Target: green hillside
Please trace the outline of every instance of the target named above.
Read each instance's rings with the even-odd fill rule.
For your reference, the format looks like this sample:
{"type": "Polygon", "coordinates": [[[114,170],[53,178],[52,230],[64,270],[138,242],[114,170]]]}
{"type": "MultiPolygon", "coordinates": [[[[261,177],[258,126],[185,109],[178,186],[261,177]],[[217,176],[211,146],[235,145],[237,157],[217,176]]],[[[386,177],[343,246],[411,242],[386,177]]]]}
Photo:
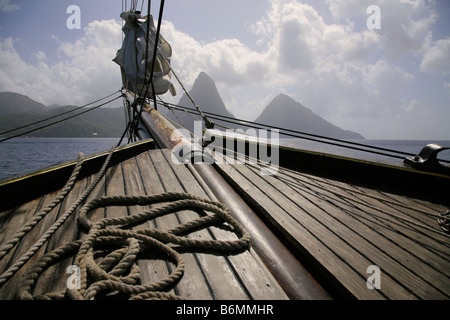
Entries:
{"type": "MultiPolygon", "coordinates": [[[[120,137],[125,129],[124,113],[122,107],[110,108],[105,107],[96,109],[79,116],[28,134],[25,136],[40,137],[92,137],[94,134],[99,137],[120,137]]],[[[73,106],[68,106],[48,108],[40,104],[25,96],[14,93],[2,92],[0,95],[0,132],[2,132],[57,115],[77,107],[73,106]]],[[[66,117],[73,115],[85,110],[84,109],[29,127],[13,133],[5,134],[6,136],[31,130],[59,120],[66,117]]]]}

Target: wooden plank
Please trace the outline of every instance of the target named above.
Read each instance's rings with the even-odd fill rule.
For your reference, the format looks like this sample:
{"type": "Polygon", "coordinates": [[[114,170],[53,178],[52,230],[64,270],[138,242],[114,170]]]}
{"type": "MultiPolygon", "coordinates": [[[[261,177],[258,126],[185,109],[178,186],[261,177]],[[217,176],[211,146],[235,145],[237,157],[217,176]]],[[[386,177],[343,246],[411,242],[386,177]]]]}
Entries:
{"type": "MultiPolygon", "coordinates": [[[[106,180],[105,185],[105,196],[120,196],[125,195],[124,177],[123,175],[122,164],[118,164],[108,169],[105,179],[106,180]]],[[[119,206],[117,207],[106,207],[104,214],[105,214],[105,217],[121,217],[129,215],[127,207],[119,206]]]]}
{"type": "MultiPolygon", "coordinates": [[[[427,251],[431,249],[436,250],[443,246],[448,248],[447,237],[437,226],[436,217],[430,214],[404,205],[398,202],[387,202],[383,199],[366,193],[354,193],[349,187],[345,188],[337,188],[332,185],[324,184],[316,188],[316,184],[310,184],[306,182],[307,187],[319,197],[335,204],[342,206],[346,210],[361,210],[370,211],[369,213],[376,215],[376,219],[375,223],[382,223],[387,225],[398,232],[402,232],[404,236],[416,242],[407,244],[417,248],[417,243],[427,246],[427,251]]],[[[285,175],[284,179],[293,183],[290,185],[295,187],[299,177],[289,173],[289,175],[285,175]]],[[[283,173],[277,176],[278,179],[283,173]]],[[[303,184],[303,178],[300,178],[303,184]]],[[[371,217],[368,214],[367,218],[371,217]]]]}
{"type": "MultiPolygon", "coordinates": [[[[355,195],[348,187],[339,189],[327,188],[328,184],[323,186],[317,189],[313,187],[309,186],[312,190],[321,194],[321,197],[328,199],[334,199],[333,203],[340,206],[348,212],[357,211],[362,211],[368,213],[363,216],[359,215],[361,221],[373,228],[374,227],[384,236],[389,239],[394,243],[394,247],[399,246],[406,250],[411,252],[424,263],[434,267],[437,270],[442,270],[443,264],[449,263],[448,254],[450,246],[448,243],[448,235],[444,234],[437,226],[436,217],[428,213],[421,210],[416,210],[397,201],[395,202],[377,197],[377,191],[373,191],[375,197],[368,193],[369,190],[364,193],[357,192],[355,195]]],[[[408,261],[407,257],[403,253],[398,255],[408,261]]],[[[405,201],[410,201],[405,196],[405,201]]]]}
{"type": "MultiPolygon", "coordinates": [[[[287,299],[286,295],[260,259],[254,250],[251,247],[250,250],[237,255],[232,255],[227,257],[230,263],[250,294],[252,299],[260,300],[271,299],[287,299]]],[[[170,163],[173,170],[184,190],[189,193],[204,198],[209,198],[207,194],[196,179],[184,165],[178,165],[171,163],[171,154],[170,150],[164,149],[162,151],[168,163],[170,163]]],[[[230,233],[219,228],[209,228],[216,239],[235,239],[235,236],[231,237],[230,233]]],[[[218,201],[214,198],[210,200],[218,201]]]]}
{"type": "MultiPolygon", "coordinates": [[[[302,192],[302,195],[322,211],[321,218],[325,224],[332,226],[330,229],[341,234],[343,238],[357,250],[368,257],[383,270],[383,275],[389,274],[392,279],[396,280],[412,292],[422,298],[429,298],[446,297],[438,289],[429,284],[442,279],[442,274],[438,271],[429,267],[419,258],[413,255],[404,248],[399,247],[398,243],[402,240],[396,232],[392,232],[383,225],[376,224],[365,224],[360,222],[356,217],[366,215],[373,208],[367,207],[361,207],[360,211],[349,208],[337,207],[323,200],[308,192],[302,192]],[[392,239],[385,237],[388,233],[392,239]],[[327,217],[333,217],[334,219],[330,219],[327,217]]],[[[383,277],[383,286],[382,291],[392,298],[397,299],[402,299],[402,296],[397,296],[398,292],[397,284],[393,282],[386,284],[386,277],[383,277]],[[393,284],[392,288],[389,284],[393,284]]],[[[424,250],[423,255],[429,253],[424,250]]],[[[306,204],[302,202],[303,208],[306,204]]],[[[314,208],[308,210],[314,210],[314,208]]]]}
{"type": "MultiPolygon", "coordinates": [[[[184,276],[176,287],[178,294],[187,299],[196,299],[209,300],[213,298],[213,295],[204,277],[203,272],[199,264],[197,256],[194,254],[185,253],[187,254],[182,254],[186,266],[184,276]]],[[[148,194],[153,195],[164,193],[166,191],[160,177],[166,175],[169,168],[159,161],[162,158],[155,157],[155,154],[160,152],[155,150],[139,155],[137,159],[144,185],[148,194]]],[[[179,224],[179,220],[177,219],[177,215],[169,215],[171,216],[162,217],[155,219],[157,227],[165,231],[179,224]]]]}
{"type": "MultiPolygon", "coordinates": [[[[8,220],[11,215],[15,210],[15,208],[11,208],[13,209],[6,210],[2,212],[0,212],[0,235],[1,237],[2,229],[3,227],[8,220]]],[[[1,244],[1,240],[0,242],[1,244]]]]}
{"type": "MultiPolygon", "coordinates": [[[[10,239],[23,224],[23,223],[29,219],[40,210],[43,199],[35,199],[15,209],[9,217],[8,221],[3,227],[0,234],[1,239],[0,243],[3,244],[10,239]]],[[[0,299],[11,299],[15,292],[16,286],[15,281],[20,278],[18,276],[14,276],[4,284],[0,286],[0,299]]],[[[3,274],[8,268],[16,255],[17,248],[21,245],[19,241],[0,261],[0,274],[3,274]]]]}
{"type": "MultiPolygon", "coordinates": [[[[354,218],[362,221],[373,230],[377,231],[376,235],[360,233],[362,236],[374,242],[382,251],[392,255],[394,261],[404,262],[403,266],[425,282],[425,295],[430,295],[434,291],[429,289],[435,287],[439,292],[447,296],[450,285],[445,285],[449,277],[441,272],[448,268],[448,248],[446,242],[433,242],[434,247],[440,245],[442,250],[446,250],[447,253],[441,256],[434,255],[427,245],[423,246],[420,240],[415,239],[416,225],[412,229],[406,222],[406,227],[402,227],[403,220],[395,220],[404,212],[391,206],[388,206],[382,210],[383,205],[375,197],[367,198],[373,202],[366,203],[359,198],[363,196],[359,193],[353,200],[353,205],[350,205],[352,201],[344,202],[339,202],[337,206],[345,212],[354,214],[354,218]],[[359,215],[358,210],[365,215],[359,215]],[[384,220],[379,220],[381,216],[384,220]],[[384,218],[390,218],[390,221],[384,218]],[[373,236],[372,240],[369,236],[373,236]],[[439,283],[440,285],[432,285],[439,283]],[[442,248],[444,243],[445,248],[442,248]]],[[[321,194],[320,199],[331,199],[333,195],[327,188],[328,184],[324,184],[323,187],[316,189],[310,185],[310,190],[321,194]]],[[[343,199],[348,197],[343,193],[350,193],[352,186],[349,186],[339,193],[343,199]]],[[[347,218],[347,215],[341,215],[339,219],[347,218]]],[[[359,231],[361,227],[357,226],[353,229],[359,231]]],[[[412,283],[417,282],[417,279],[412,279],[412,283]]],[[[317,202],[317,197],[311,200],[317,202]]],[[[339,194],[337,191],[330,191],[334,193],[339,194]]],[[[336,205],[334,201],[328,202],[336,205]]],[[[293,177],[292,172],[288,176],[293,177]]],[[[440,297],[439,293],[434,297],[440,297]]]]}
{"type": "Polygon", "coordinates": [[[258,186],[265,186],[266,182],[261,180],[257,181],[257,176],[251,184],[247,179],[248,175],[243,175],[241,171],[245,169],[245,165],[237,165],[233,166],[225,165],[218,165],[222,170],[240,186],[248,199],[253,201],[272,223],[276,227],[302,252],[311,255],[320,265],[325,266],[332,276],[345,285],[352,294],[358,297],[361,292],[366,292],[364,298],[371,299],[379,299],[383,298],[379,292],[374,290],[368,290],[366,284],[365,272],[367,267],[372,264],[366,257],[358,254],[358,265],[357,269],[350,263],[355,257],[349,253],[354,250],[336,234],[329,232],[326,226],[316,221],[306,213],[291,203],[289,199],[283,196],[277,197],[273,196],[279,192],[275,189],[271,188],[265,192],[259,189],[258,186]],[[292,217],[291,212],[300,215],[300,217],[292,217]],[[268,196],[266,192],[272,193],[272,198],[268,196]],[[348,283],[349,278],[351,278],[351,283],[348,283]]]}
{"type": "MultiPolygon", "coordinates": [[[[0,243],[2,244],[7,241],[35,214],[41,207],[42,198],[38,198],[22,205],[14,209],[7,216],[5,213],[5,220],[0,230],[0,243]]],[[[0,261],[0,271],[2,270],[0,261]]]]}
{"type": "MultiPolygon", "coordinates": [[[[432,265],[436,262],[434,257],[424,259],[429,252],[433,252],[444,258],[448,257],[448,236],[438,226],[436,220],[436,215],[429,211],[424,211],[424,207],[415,208],[408,203],[414,203],[413,199],[397,196],[394,200],[375,190],[362,190],[354,186],[346,186],[341,183],[332,181],[324,183],[320,188],[322,189],[322,197],[336,201],[352,207],[356,210],[364,210],[369,211],[367,217],[360,217],[363,219],[372,219],[374,217],[373,223],[385,225],[400,233],[411,242],[402,246],[405,248],[415,248],[424,249],[426,253],[418,253],[417,256],[428,263],[430,260],[432,265]]],[[[399,239],[396,239],[396,245],[399,239]]]]}
{"type": "MultiPolygon", "coordinates": [[[[448,243],[448,235],[441,230],[436,220],[437,216],[430,215],[402,206],[397,206],[360,195],[359,198],[366,203],[356,202],[358,207],[367,206],[365,207],[373,208],[378,212],[377,216],[380,221],[386,223],[398,232],[400,232],[407,238],[414,242],[416,248],[418,243],[421,248],[425,246],[427,251],[431,249],[439,250],[439,248],[448,250],[450,247],[448,243]]],[[[446,253],[444,257],[448,257],[446,253]]]]}
{"type": "MultiPolygon", "coordinates": [[[[66,271],[67,267],[73,264],[74,257],[69,257],[50,267],[39,276],[35,286],[34,294],[38,295],[53,292],[60,292],[66,288],[66,281],[70,275],[66,271]]],[[[73,212],[61,226],[56,230],[47,243],[45,253],[47,253],[55,249],[70,243],[78,238],[78,231],[76,219],[76,212],[73,212]]],[[[78,199],[86,189],[88,185],[88,177],[82,180],[77,182],[61,204],[58,216],[56,220],[60,218],[78,199]]]]}
{"type": "MultiPolygon", "coordinates": [[[[201,267],[203,277],[210,288],[212,298],[221,300],[226,299],[248,299],[248,296],[232,270],[223,256],[216,256],[212,254],[196,253],[195,257],[201,267]]],[[[183,188],[167,162],[164,156],[161,152],[151,152],[150,156],[164,188],[165,192],[186,192],[183,188]]],[[[175,225],[169,227],[174,227],[179,224],[200,217],[195,211],[183,211],[176,214],[177,222],[175,225]]],[[[208,230],[204,229],[188,235],[189,238],[207,239],[211,239],[211,235],[208,230]]]]}
{"type": "MultiPolygon", "coordinates": [[[[6,271],[15,261],[28,251],[28,250],[51,225],[54,221],[59,211],[60,204],[50,212],[32,229],[28,232],[16,246],[9,253],[9,254],[2,259],[2,270],[6,271]]],[[[9,280],[1,287],[1,295],[2,299],[13,299],[18,283],[29,267],[33,265],[45,251],[45,247],[41,247],[9,280]]],[[[42,203],[42,208],[44,208],[57,196],[58,192],[54,192],[54,193],[47,195],[42,203]]]]}
{"type": "Polygon", "coordinates": [[[440,244],[447,243],[447,235],[443,233],[437,225],[436,220],[437,216],[436,212],[440,210],[444,210],[442,206],[430,203],[420,200],[412,199],[408,197],[388,194],[378,191],[346,184],[338,181],[332,181],[322,178],[308,175],[289,170],[283,168],[278,178],[282,175],[290,181],[300,181],[306,186],[328,201],[336,201],[357,208],[356,204],[376,208],[382,213],[386,213],[385,219],[396,224],[402,223],[418,232],[424,231],[429,232],[431,231],[431,235],[426,234],[430,239],[438,241],[440,244]],[[416,206],[421,203],[425,206],[416,206]]]}
{"type": "MultiPolygon", "coordinates": [[[[123,181],[125,192],[128,195],[138,196],[147,194],[142,179],[140,171],[135,158],[132,158],[122,163],[123,181]]],[[[147,260],[142,259],[138,261],[141,272],[141,280],[143,284],[154,283],[166,277],[170,274],[169,263],[164,260],[155,259],[147,260]]],[[[129,215],[138,214],[149,208],[149,206],[128,206],[129,215]]],[[[156,227],[154,223],[149,221],[144,224],[142,224],[133,228],[135,230],[146,228],[154,228],[156,227]]],[[[175,290],[171,290],[170,293],[175,294],[175,290]]]]}
{"type": "MultiPolygon", "coordinates": [[[[428,212],[430,213],[441,212],[445,210],[446,206],[438,203],[434,203],[427,201],[408,197],[385,192],[381,191],[378,191],[378,194],[381,198],[400,203],[411,207],[422,212],[428,212]]],[[[364,192],[367,189],[359,187],[357,188],[364,192]]]]}
{"type": "Polygon", "coordinates": [[[429,203],[425,201],[413,199],[405,196],[390,194],[376,190],[360,187],[347,185],[337,181],[327,182],[325,188],[330,189],[330,187],[339,189],[341,193],[345,193],[350,196],[354,195],[354,199],[361,200],[364,195],[368,198],[379,201],[377,204],[381,206],[385,205],[390,207],[399,209],[403,216],[408,216],[412,215],[416,219],[431,227],[435,227],[435,219],[430,219],[431,216],[435,216],[437,212],[441,212],[444,210],[442,206],[435,204],[429,203]]]}
{"type": "MultiPolygon", "coordinates": [[[[292,190],[287,189],[282,185],[291,179],[291,189],[293,185],[297,187],[296,191],[308,200],[308,202],[301,201],[301,207],[307,207],[310,212],[314,211],[314,205],[327,215],[320,215],[321,219],[327,218],[333,214],[336,220],[323,220],[335,230],[336,234],[341,233],[350,243],[354,242],[358,244],[358,249],[367,248],[362,251],[368,253],[372,256],[385,257],[383,253],[387,252],[394,255],[394,259],[381,259],[390,265],[391,271],[394,265],[395,276],[405,277],[405,283],[409,283],[415,293],[417,291],[426,298],[447,296],[441,289],[427,285],[426,281],[443,281],[442,274],[434,270],[429,268],[421,261],[407,252],[398,249],[393,242],[390,243],[378,234],[373,234],[372,229],[367,229],[365,225],[360,224],[347,215],[338,206],[337,210],[332,204],[335,202],[329,200],[330,196],[329,192],[324,189],[314,190],[314,185],[310,184],[307,187],[298,182],[293,180],[297,177],[290,173],[284,177],[283,183],[275,183],[274,188],[277,190],[284,190],[286,197],[293,198],[292,190]],[[419,265],[416,272],[407,277],[409,270],[402,270],[396,263],[397,259],[406,256],[405,260],[410,259],[412,265],[419,265]],[[418,281],[414,275],[419,275],[424,272],[426,273],[426,280],[418,281]],[[343,221],[349,229],[343,229],[340,233],[340,227],[334,227],[340,225],[343,221]],[[355,236],[356,233],[359,238],[356,242],[349,235],[355,236]],[[364,242],[367,238],[371,241],[369,246],[364,242]],[[378,244],[381,248],[381,252],[375,251],[378,244]],[[319,196],[313,192],[319,192],[323,195],[319,196]]],[[[246,177],[257,177],[257,168],[253,167],[253,176],[244,171],[240,173],[246,177]]],[[[280,176],[284,173],[280,173],[275,177],[265,177],[266,182],[271,179],[281,181],[280,176]]],[[[344,209],[348,212],[355,210],[355,207],[349,205],[344,209]]],[[[386,289],[386,281],[384,281],[383,289],[386,289]]],[[[345,205],[345,202],[340,202],[340,206],[345,205]]],[[[271,191],[266,194],[276,194],[271,191]]],[[[368,208],[363,207],[362,210],[367,210],[368,208]]],[[[258,184],[253,181],[256,186],[258,184]]]]}

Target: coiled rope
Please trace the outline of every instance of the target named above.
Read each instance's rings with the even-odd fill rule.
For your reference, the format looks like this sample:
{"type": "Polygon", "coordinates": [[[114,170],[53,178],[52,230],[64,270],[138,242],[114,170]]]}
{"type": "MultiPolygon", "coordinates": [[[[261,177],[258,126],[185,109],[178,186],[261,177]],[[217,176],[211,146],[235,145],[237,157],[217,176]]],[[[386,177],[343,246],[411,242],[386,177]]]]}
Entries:
{"type": "Polygon", "coordinates": [[[93,299],[100,293],[106,294],[114,292],[124,294],[130,299],[182,299],[178,296],[168,293],[181,279],[184,273],[184,262],[177,248],[194,252],[199,249],[219,251],[225,254],[248,249],[250,245],[250,236],[247,230],[231,216],[228,208],[222,203],[201,198],[185,193],[166,193],[152,196],[118,196],[97,198],[84,205],[80,210],[77,221],[81,227],[89,230],[87,237],[83,240],[77,240],[42,256],[32,269],[28,271],[16,294],[19,299],[93,299]],[[75,265],[80,268],[80,289],[65,288],[62,292],[33,296],[31,291],[40,275],[52,265],[70,256],[75,256],[75,265]],[[147,251],[153,251],[156,249],[177,265],[175,270],[167,277],[151,284],[140,284],[139,269],[136,261],[147,251]],[[185,223],[166,231],[150,228],[134,230],[127,229],[165,215],[190,209],[196,210],[200,209],[213,214],[209,214],[185,223]],[[136,215],[114,218],[106,218],[93,222],[86,217],[89,212],[100,207],[113,206],[145,206],[157,204],[164,204],[136,215]],[[206,227],[214,223],[227,223],[239,238],[235,240],[198,240],[185,237],[190,233],[206,227]],[[95,261],[95,248],[107,246],[111,249],[102,262],[95,261]]]}
{"type": "MultiPolygon", "coordinates": [[[[78,213],[77,225],[88,232],[85,238],[62,246],[42,256],[25,274],[16,292],[16,299],[94,299],[100,294],[118,292],[126,295],[130,299],[180,299],[181,297],[168,293],[181,279],[184,273],[184,262],[177,248],[187,251],[218,252],[228,254],[248,249],[251,241],[248,231],[232,217],[228,208],[220,202],[204,199],[185,193],[164,193],[159,195],[135,196],[122,196],[102,197],[94,199],[82,206],[78,213]],[[73,258],[80,271],[80,289],[67,288],[60,292],[53,292],[42,295],[33,295],[31,292],[41,274],[51,266],[69,257],[73,258]],[[151,284],[140,284],[139,268],[136,261],[146,253],[154,253],[155,249],[174,264],[176,268],[169,276],[151,284]],[[136,230],[131,228],[161,216],[187,210],[204,211],[205,215],[166,231],[150,228],[136,230]],[[97,208],[111,206],[148,206],[159,205],[151,209],[131,216],[115,218],[106,218],[93,222],[88,219],[88,213],[97,208]],[[237,235],[237,240],[199,240],[186,237],[191,233],[214,224],[227,224],[227,229],[237,235]],[[95,250],[101,246],[106,252],[110,251],[100,263],[95,260],[95,250]]],[[[7,282],[45,243],[85,200],[103,176],[117,146],[113,146],[101,168],[92,183],[59,219],[17,260],[0,276],[0,286],[7,282]]],[[[19,229],[0,249],[0,259],[4,257],[23,237],[63,200],[72,189],[84,161],[84,155],[80,153],[78,161],[67,183],[56,197],[48,206],[37,213],[32,220],[19,229]]]]}
{"type": "Polygon", "coordinates": [[[66,184],[60,192],[50,204],[46,207],[38,212],[30,221],[23,226],[4,244],[0,248],[0,259],[2,259],[25,235],[55,207],[59,204],[72,189],[74,185],[76,179],[81,169],[82,165],[84,161],[84,157],[83,153],[79,153],[79,157],[76,165],[69,179],[66,184]]]}
{"type": "MultiPolygon", "coordinates": [[[[21,268],[42,246],[67,219],[86,198],[98,183],[105,172],[116,146],[113,146],[110,151],[102,167],[93,181],[90,185],[83,193],[59,219],[41,236],[37,242],[10,267],[0,276],[0,287],[21,268]]],[[[20,229],[1,249],[2,258],[12,247],[16,243],[30,230],[66,196],[69,189],[71,189],[81,167],[81,162],[79,161],[76,166],[75,169],[68,182],[59,195],[50,205],[36,216],[31,222],[20,229]]]]}

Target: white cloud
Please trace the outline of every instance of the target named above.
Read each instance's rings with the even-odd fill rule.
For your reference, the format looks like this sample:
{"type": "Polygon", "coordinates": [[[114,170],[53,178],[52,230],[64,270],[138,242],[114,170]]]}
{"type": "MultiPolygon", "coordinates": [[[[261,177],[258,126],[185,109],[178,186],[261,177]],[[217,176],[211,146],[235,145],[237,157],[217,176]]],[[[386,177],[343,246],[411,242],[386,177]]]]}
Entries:
{"type": "MultiPolygon", "coordinates": [[[[257,102],[261,98],[248,93],[255,88],[260,92],[271,80],[272,75],[276,72],[276,63],[274,53],[270,49],[263,52],[254,51],[236,39],[223,39],[205,43],[201,43],[189,35],[176,29],[171,22],[164,21],[161,32],[165,38],[173,47],[172,66],[188,91],[190,89],[199,73],[203,71],[213,78],[229,110],[237,116],[253,120],[261,106],[257,102]],[[243,109],[243,105],[250,106],[243,109]]],[[[174,98],[167,95],[163,97],[168,101],[177,103],[183,93],[181,87],[173,80],[179,94],[174,98]]]]}
{"type": "MultiPolygon", "coordinates": [[[[404,93],[419,78],[414,71],[421,70],[427,72],[450,71],[450,39],[433,41],[431,29],[436,20],[432,1],[416,0],[326,0],[328,6],[326,15],[331,18],[324,20],[324,6],[318,7],[292,0],[269,0],[270,7],[266,14],[249,28],[258,38],[258,45],[254,49],[235,38],[218,39],[208,42],[200,42],[190,35],[176,29],[172,22],[163,21],[162,34],[173,47],[172,65],[188,91],[200,71],[205,71],[214,79],[227,107],[237,116],[251,120],[255,119],[272,98],[280,93],[287,93],[320,115],[338,125],[353,125],[345,129],[359,131],[369,119],[379,119],[373,122],[382,123],[381,119],[398,119],[420,113],[427,101],[422,94],[419,98],[404,93]],[[367,7],[372,4],[380,5],[381,12],[381,30],[370,30],[366,28],[367,7]]],[[[121,33],[119,22],[109,21],[93,21],[85,28],[83,37],[74,43],[58,42],[61,61],[49,66],[44,52],[37,52],[35,56],[38,62],[33,65],[24,62],[16,52],[13,39],[6,39],[0,42],[0,89],[20,92],[45,103],[71,103],[78,104],[96,99],[121,86],[119,67],[111,61],[120,45],[121,33]]],[[[163,98],[171,102],[178,102],[183,92],[177,85],[178,96],[174,98],[167,95],[163,98]]],[[[450,88],[447,81],[442,90],[450,88]]]]}
{"type": "Polygon", "coordinates": [[[442,39],[437,41],[435,45],[430,47],[426,52],[420,65],[420,69],[425,72],[433,73],[436,72],[450,73],[450,38],[442,39]]]}
{"type": "Polygon", "coordinates": [[[74,43],[60,42],[58,50],[62,59],[55,64],[50,65],[46,63],[46,55],[42,50],[34,53],[37,63],[33,64],[25,62],[14,48],[14,39],[8,38],[0,42],[0,90],[22,93],[44,104],[76,104],[80,105],[97,99],[119,89],[121,85],[119,66],[112,61],[121,44],[121,27],[119,23],[113,20],[95,21],[88,24],[84,31],[84,35],[74,43]]]}
{"type": "Polygon", "coordinates": [[[247,84],[253,81],[257,81],[264,77],[267,71],[271,67],[268,58],[269,53],[260,53],[253,51],[237,39],[223,39],[208,43],[201,43],[189,35],[175,29],[174,25],[170,22],[164,21],[162,29],[162,33],[165,38],[171,45],[173,49],[172,64],[176,71],[183,78],[183,82],[188,86],[192,85],[199,72],[204,71],[208,73],[212,78],[218,82],[226,83],[231,86],[235,86],[247,84]]]}
{"type": "Polygon", "coordinates": [[[379,36],[380,46],[384,54],[387,59],[398,59],[402,57],[406,54],[415,53],[419,53],[431,40],[432,35],[431,28],[436,21],[438,17],[433,8],[435,1],[417,0],[399,0],[395,1],[389,0],[326,0],[330,7],[330,11],[337,21],[343,21],[348,22],[348,17],[352,17],[365,27],[366,25],[366,19],[370,16],[366,11],[370,5],[376,5],[380,8],[381,28],[376,31],[379,36]]]}
{"type": "Polygon", "coordinates": [[[20,9],[20,6],[16,4],[12,4],[11,1],[12,0],[0,0],[0,12],[8,12],[18,10],[20,9]]]}
{"type": "Polygon", "coordinates": [[[45,52],[44,52],[40,50],[38,52],[34,53],[34,55],[35,59],[39,62],[41,62],[46,60],[46,56],[45,52]]]}
{"type": "Polygon", "coordinates": [[[413,49],[419,54],[428,43],[425,38],[430,34],[429,27],[434,18],[432,10],[422,1],[403,1],[399,4],[395,1],[378,1],[383,17],[382,32],[367,29],[357,30],[354,22],[345,17],[360,16],[365,24],[367,6],[374,1],[351,1],[329,0],[330,9],[335,18],[335,23],[325,22],[321,14],[313,6],[292,0],[273,0],[266,15],[249,28],[259,37],[260,51],[253,50],[236,39],[217,40],[209,43],[200,43],[189,35],[176,30],[172,23],[166,22],[163,29],[164,35],[174,48],[173,67],[182,74],[182,79],[189,88],[200,71],[205,71],[215,80],[227,105],[234,114],[249,119],[255,118],[265,106],[264,102],[281,92],[288,93],[320,115],[335,120],[345,117],[363,118],[397,116],[417,110],[419,102],[401,95],[414,79],[413,75],[395,64],[395,59],[406,55],[413,49]],[[391,42],[396,44],[387,50],[391,42]]]}
{"type": "MultiPolygon", "coordinates": [[[[256,33],[270,43],[273,51],[277,51],[279,68],[277,72],[285,74],[289,78],[299,100],[323,116],[330,117],[344,116],[365,117],[376,117],[385,114],[397,114],[402,110],[408,110],[409,101],[402,101],[400,94],[407,84],[413,79],[412,75],[385,59],[379,53],[382,46],[380,33],[366,29],[356,31],[353,24],[348,21],[343,24],[327,24],[321,16],[312,6],[294,1],[272,1],[271,11],[253,27],[256,33]],[[374,63],[367,63],[372,58],[374,63]]],[[[347,17],[361,11],[364,18],[366,6],[360,7],[359,1],[352,4],[342,1],[330,1],[331,9],[337,17],[347,17]]]]}

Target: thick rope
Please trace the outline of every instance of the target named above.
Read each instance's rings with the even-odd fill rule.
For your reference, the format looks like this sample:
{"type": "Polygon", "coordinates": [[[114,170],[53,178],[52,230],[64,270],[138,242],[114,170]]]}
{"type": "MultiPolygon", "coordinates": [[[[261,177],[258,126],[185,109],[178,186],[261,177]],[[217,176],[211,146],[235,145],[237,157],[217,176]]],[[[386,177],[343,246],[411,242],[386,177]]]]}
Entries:
{"type": "Polygon", "coordinates": [[[250,235],[230,214],[229,209],[219,202],[203,199],[184,193],[167,193],[159,195],[143,196],[103,197],[92,200],[81,208],[78,217],[78,222],[80,226],[89,230],[87,237],[56,249],[41,257],[34,267],[28,271],[16,294],[17,299],[94,299],[98,294],[119,293],[124,294],[131,299],[181,299],[181,297],[168,293],[181,279],[184,273],[184,263],[180,253],[176,252],[177,247],[193,251],[197,249],[219,250],[224,253],[231,253],[235,251],[248,249],[250,242],[250,235]],[[80,289],[67,289],[61,292],[33,296],[31,292],[39,276],[52,265],[70,256],[75,256],[75,263],[80,269],[80,289]],[[141,285],[137,261],[146,251],[154,253],[155,249],[163,253],[165,257],[175,263],[176,268],[170,275],[154,283],[141,285]],[[128,230],[132,226],[136,226],[155,218],[189,209],[202,210],[211,213],[185,223],[166,231],[150,228],[134,230],[128,230]],[[163,204],[159,206],[135,215],[116,218],[104,218],[94,223],[87,218],[87,213],[99,207],[163,204]],[[199,240],[187,238],[186,235],[217,222],[227,223],[238,236],[238,240],[199,240]],[[102,247],[106,245],[114,247],[99,264],[94,256],[96,247],[102,247]]]}
{"type": "Polygon", "coordinates": [[[71,206],[40,238],[36,243],[11,266],[0,276],[0,287],[21,268],[42,246],[67,219],[86,198],[98,183],[102,177],[115,150],[116,146],[113,146],[110,151],[102,167],[94,180],[90,185],[83,193],[71,206]]]}
{"type": "Polygon", "coordinates": [[[66,184],[54,200],[47,206],[43,209],[38,212],[28,223],[23,226],[4,244],[0,248],[0,259],[2,259],[30,230],[50,212],[64,199],[67,194],[73,187],[76,179],[81,169],[82,165],[84,161],[84,157],[83,153],[79,153],[78,161],[69,179],[66,184]]]}

